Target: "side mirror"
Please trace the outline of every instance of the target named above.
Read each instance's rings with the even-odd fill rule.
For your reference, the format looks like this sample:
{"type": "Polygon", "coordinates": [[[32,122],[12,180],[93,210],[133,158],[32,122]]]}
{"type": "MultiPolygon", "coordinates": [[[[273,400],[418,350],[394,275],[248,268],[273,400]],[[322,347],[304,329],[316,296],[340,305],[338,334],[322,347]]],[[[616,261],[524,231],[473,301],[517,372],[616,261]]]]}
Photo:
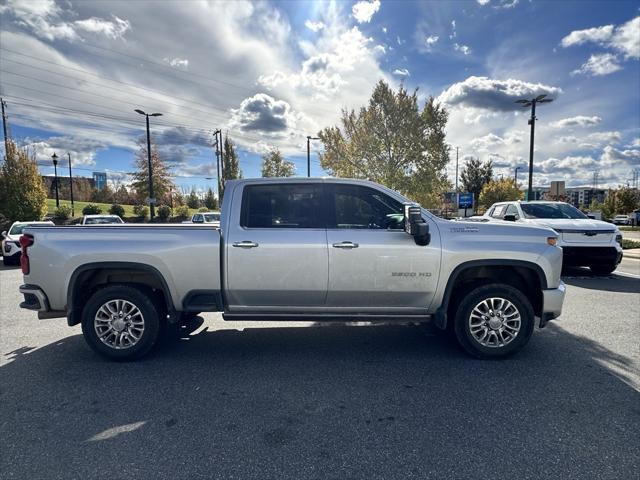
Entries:
{"type": "Polygon", "coordinates": [[[517,220],[515,215],[511,214],[506,214],[508,215],[504,215],[503,220],[506,221],[514,222],[517,220]]]}
{"type": "Polygon", "coordinates": [[[7,234],[7,231],[2,231],[2,233],[0,234],[2,238],[6,238],[7,234]]]}
{"type": "Polygon", "coordinates": [[[594,214],[588,213],[587,216],[590,220],[591,219],[595,220],[596,218],[596,216],[594,214]]]}
{"type": "Polygon", "coordinates": [[[416,244],[421,245],[428,245],[430,242],[429,226],[422,217],[420,205],[415,204],[404,204],[404,228],[406,233],[414,237],[416,244]]]}

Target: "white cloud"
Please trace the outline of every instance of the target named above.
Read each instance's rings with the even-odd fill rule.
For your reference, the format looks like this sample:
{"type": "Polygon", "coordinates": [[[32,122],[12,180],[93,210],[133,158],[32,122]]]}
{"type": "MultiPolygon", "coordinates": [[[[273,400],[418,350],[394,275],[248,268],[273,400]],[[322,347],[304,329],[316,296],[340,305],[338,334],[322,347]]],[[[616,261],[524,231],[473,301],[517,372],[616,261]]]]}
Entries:
{"type": "Polygon", "coordinates": [[[439,36],[437,35],[431,35],[426,37],[425,41],[428,47],[431,47],[436,44],[439,40],[439,36]]]}
{"type": "Polygon", "coordinates": [[[38,163],[42,164],[51,165],[51,157],[55,152],[59,158],[59,167],[62,165],[66,166],[68,161],[67,153],[71,153],[71,158],[72,166],[93,166],[96,162],[95,157],[98,150],[106,149],[108,146],[105,142],[91,138],[76,136],[53,136],[46,139],[33,139],[27,138],[22,141],[21,145],[34,152],[38,163]]]}
{"type": "Polygon", "coordinates": [[[570,73],[575,74],[585,74],[595,76],[604,76],[613,73],[622,69],[622,68],[618,62],[616,55],[608,53],[604,53],[602,54],[595,54],[591,55],[587,62],[583,64],[580,68],[570,73]]]}
{"type": "Polygon", "coordinates": [[[305,23],[305,27],[314,32],[317,32],[321,30],[325,27],[324,23],[320,21],[315,22],[310,20],[306,20],[305,23]]]}
{"type": "Polygon", "coordinates": [[[491,0],[477,0],[477,3],[482,6],[483,6],[487,5],[490,1],[491,0]]]}
{"type": "Polygon", "coordinates": [[[113,16],[113,21],[110,21],[95,17],[87,18],[89,19],[75,21],[74,26],[81,30],[92,33],[101,34],[112,39],[122,38],[127,31],[131,28],[129,21],[121,19],[117,16],[113,16]]]}
{"type": "Polygon", "coordinates": [[[540,83],[536,84],[514,79],[502,80],[472,76],[461,82],[453,84],[438,97],[438,101],[454,106],[459,105],[490,110],[502,111],[521,110],[520,105],[515,100],[532,98],[544,94],[551,98],[556,98],[562,91],[561,89],[540,83]]]}
{"type": "Polygon", "coordinates": [[[471,52],[471,51],[470,47],[466,45],[462,45],[457,43],[454,43],[454,49],[457,51],[459,51],[465,55],[469,55],[471,52]]]}
{"type": "Polygon", "coordinates": [[[355,18],[358,23],[369,23],[375,13],[379,10],[380,6],[380,0],[376,0],[370,1],[362,0],[353,5],[352,10],[353,17],[355,18]]]}
{"type": "Polygon", "coordinates": [[[556,128],[579,127],[585,127],[597,125],[602,122],[602,118],[598,116],[591,116],[577,115],[579,116],[570,117],[559,120],[550,124],[551,127],[556,128]]]}
{"type": "Polygon", "coordinates": [[[404,68],[402,69],[396,69],[392,72],[393,74],[398,76],[405,77],[410,76],[410,73],[408,69],[404,68]]]}
{"type": "Polygon", "coordinates": [[[622,137],[621,133],[617,131],[606,131],[602,132],[595,132],[590,134],[586,136],[587,141],[593,142],[597,144],[608,143],[606,144],[616,143],[620,142],[622,137]]]}
{"type": "Polygon", "coordinates": [[[173,58],[166,57],[162,60],[170,66],[175,68],[187,70],[188,69],[189,63],[189,59],[173,58]]]}
{"type": "Polygon", "coordinates": [[[619,150],[609,145],[604,148],[599,162],[604,166],[614,167],[618,166],[630,166],[640,164],[640,149],[635,149],[619,150]]]}
{"type": "Polygon", "coordinates": [[[280,136],[288,134],[290,129],[295,128],[297,119],[290,105],[286,101],[274,99],[271,95],[259,93],[251,97],[244,99],[241,103],[239,109],[231,109],[232,117],[231,126],[246,132],[259,132],[270,135],[278,135],[280,136]]]}
{"type": "Polygon", "coordinates": [[[573,31],[561,40],[561,45],[566,48],[571,46],[580,45],[587,43],[594,43],[617,50],[627,58],[640,58],[640,15],[627,22],[618,26],[608,25],[581,30],[573,31]]]}

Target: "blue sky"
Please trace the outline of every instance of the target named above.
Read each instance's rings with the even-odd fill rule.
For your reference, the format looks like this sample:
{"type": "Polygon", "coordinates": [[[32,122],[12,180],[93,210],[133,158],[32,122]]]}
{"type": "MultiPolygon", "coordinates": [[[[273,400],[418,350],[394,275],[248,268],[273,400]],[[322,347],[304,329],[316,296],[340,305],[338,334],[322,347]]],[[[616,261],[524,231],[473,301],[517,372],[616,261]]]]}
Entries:
{"type": "MultiPolygon", "coordinates": [[[[513,101],[546,93],[555,102],[539,107],[534,184],[546,185],[552,180],[565,180],[569,186],[590,185],[597,170],[601,185],[615,186],[626,183],[640,163],[640,4],[636,1],[568,1],[504,0],[411,2],[389,1],[333,2],[228,2],[20,1],[10,0],[0,3],[0,90],[7,103],[12,137],[35,151],[44,174],[51,174],[50,155],[71,153],[76,174],[90,176],[92,171],[106,171],[115,183],[126,183],[145,120],[132,109],[163,112],[163,117],[152,120],[152,134],[164,157],[173,162],[176,183],[186,189],[215,185],[215,166],[210,133],[220,127],[237,143],[244,176],[259,176],[261,154],[274,145],[296,164],[298,175],[306,175],[306,136],[337,123],[341,108],[358,108],[366,103],[375,83],[382,78],[397,87],[418,88],[421,101],[432,95],[449,108],[448,141],[460,149],[461,164],[471,157],[494,160],[496,175],[513,175],[514,168],[527,165],[529,135],[526,112],[518,108],[513,101]]],[[[323,174],[313,146],[312,175],[323,174]]],[[[453,180],[453,161],[447,170],[453,180]]]]}

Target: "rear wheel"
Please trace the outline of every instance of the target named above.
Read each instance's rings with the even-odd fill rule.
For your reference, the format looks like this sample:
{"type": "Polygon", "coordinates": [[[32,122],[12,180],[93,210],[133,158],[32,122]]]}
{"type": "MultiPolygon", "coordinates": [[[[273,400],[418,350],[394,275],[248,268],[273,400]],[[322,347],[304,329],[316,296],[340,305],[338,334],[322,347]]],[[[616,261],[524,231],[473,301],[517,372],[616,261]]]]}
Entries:
{"type": "Polygon", "coordinates": [[[91,296],[83,311],[82,320],[82,328],[85,339],[90,347],[98,353],[108,358],[116,360],[130,360],[139,358],[148,353],[157,341],[160,330],[160,316],[151,296],[144,289],[127,285],[112,285],[99,290],[91,296]]]}
{"type": "Polygon", "coordinates": [[[535,319],[531,302],[518,290],[505,284],[489,284],[474,289],[464,296],[456,312],[454,325],[456,338],[464,350],[470,354],[479,358],[499,358],[515,353],[527,344],[533,331],[535,319]]]}
{"type": "Polygon", "coordinates": [[[599,265],[592,265],[591,264],[590,269],[594,274],[599,275],[606,275],[610,274],[617,269],[617,264],[601,264],[599,265]]]}

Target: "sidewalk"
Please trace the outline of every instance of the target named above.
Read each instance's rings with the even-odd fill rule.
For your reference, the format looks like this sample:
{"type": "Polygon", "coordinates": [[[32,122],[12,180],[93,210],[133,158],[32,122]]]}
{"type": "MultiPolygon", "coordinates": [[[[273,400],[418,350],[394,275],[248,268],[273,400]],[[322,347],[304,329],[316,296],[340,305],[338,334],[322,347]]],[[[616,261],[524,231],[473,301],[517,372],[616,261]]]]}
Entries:
{"type": "Polygon", "coordinates": [[[637,248],[633,249],[627,249],[623,251],[623,255],[625,259],[626,258],[640,259],[640,248],[637,248]]]}

